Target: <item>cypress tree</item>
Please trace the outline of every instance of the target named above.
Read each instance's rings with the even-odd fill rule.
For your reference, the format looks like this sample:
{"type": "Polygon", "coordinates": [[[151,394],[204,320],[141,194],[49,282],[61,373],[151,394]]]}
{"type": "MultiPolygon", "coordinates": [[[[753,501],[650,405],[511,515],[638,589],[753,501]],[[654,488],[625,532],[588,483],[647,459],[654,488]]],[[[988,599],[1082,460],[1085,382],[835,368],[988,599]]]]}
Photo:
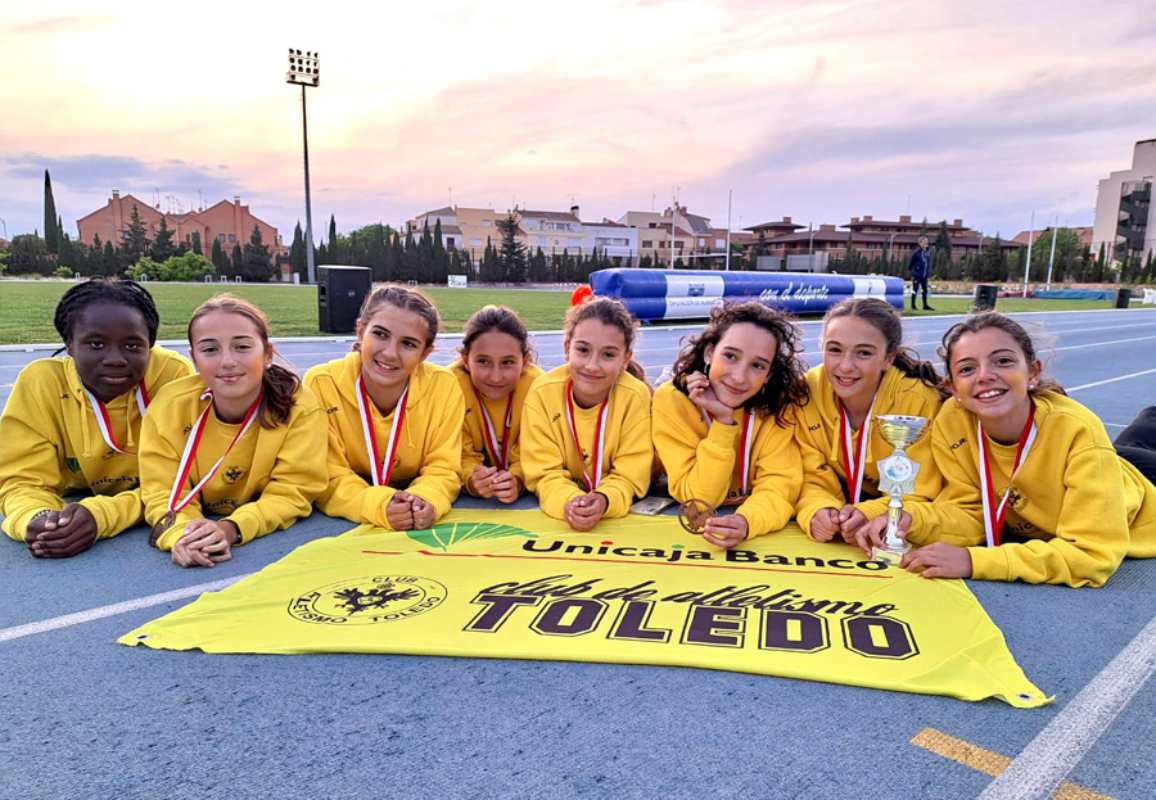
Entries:
{"type": "Polygon", "coordinates": [[[235,243],[231,255],[231,266],[229,272],[229,277],[241,276],[244,260],[243,252],[239,243],[235,243]]]}
{"type": "Polygon", "coordinates": [[[214,236],[211,251],[210,259],[214,266],[216,272],[222,276],[227,275],[229,268],[228,259],[223,250],[220,239],[214,236]]]}
{"type": "Polygon", "coordinates": [[[145,227],[141,219],[137,206],[134,203],[130,217],[130,224],[124,235],[123,248],[129,263],[135,263],[149,251],[149,243],[145,227]]]}
{"type": "Polygon", "coordinates": [[[59,252],[59,245],[60,229],[58,228],[59,220],[56,210],[49,172],[46,168],[44,175],[44,237],[48,252],[55,254],[59,252]]]}
{"type": "Polygon", "coordinates": [[[152,259],[161,264],[175,253],[175,248],[173,244],[174,231],[168,228],[165,218],[162,216],[160,222],[155,238],[150,248],[150,254],[152,259]]]}
{"type": "Polygon", "coordinates": [[[501,254],[500,258],[502,273],[502,279],[508,282],[523,283],[527,280],[527,262],[525,245],[516,238],[518,227],[517,221],[512,212],[504,219],[496,223],[502,233],[501,254]]]}
{"type": "Polygon", "coordinates": [[[204,256],[203,255],[200,231],[193,231],[191,235],[192,250],[195,254],[204,256]]]}
{"type": "Polygon", "coordinates": [[[264,245],[259,227],[255,224],[250,239],[243,252],[243,261],[240,273],[245,281],[268,282],[273,277],[274,269],[269,248],[264,245]]]}

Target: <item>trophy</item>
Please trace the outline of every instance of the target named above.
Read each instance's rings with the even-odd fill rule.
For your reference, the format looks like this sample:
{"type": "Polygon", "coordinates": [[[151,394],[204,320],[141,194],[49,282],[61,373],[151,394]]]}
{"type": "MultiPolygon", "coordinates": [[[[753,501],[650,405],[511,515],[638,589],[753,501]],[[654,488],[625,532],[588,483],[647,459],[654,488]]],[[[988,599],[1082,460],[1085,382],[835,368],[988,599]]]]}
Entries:
{"type": "Polygon", "coordinates": [[[902,497],[913,491],[920,466],[907,455],[905,448],[919,440],[923,434],[929,421],[926,417],[899,415],[881,415],[875,418],[878,429],[885,440],[895,448],[891,455],[878,461],[880,491],[889,495],[887,529],[882,547],[873,547],[871,558],[897,564],[911,548],[909,544],[898,537],[898,528],[903,509],[902,497]]]}
{"type": "Polygon", "coordinates": [[[678,520],[683,529],[692,534],[699,535],[704,533],[707,521],[715,514],[716,509],[706,502],[694,498],[690,498],[679,506],[678,520]]]}

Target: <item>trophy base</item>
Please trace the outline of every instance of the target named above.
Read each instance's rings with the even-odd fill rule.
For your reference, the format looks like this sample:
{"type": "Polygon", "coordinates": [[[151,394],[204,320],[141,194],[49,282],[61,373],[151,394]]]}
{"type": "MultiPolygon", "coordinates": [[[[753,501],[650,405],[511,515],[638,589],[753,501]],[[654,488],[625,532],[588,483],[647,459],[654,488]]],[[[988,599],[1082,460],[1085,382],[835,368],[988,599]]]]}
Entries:
{"type": "Polygon", "coordinates": [[[872,559],[876,561],[880,561],[898,566],[904,556],[911,551],[911,546],[904,544],[894,548],[882,547],[874,547],[872,550],[872,559]]]}

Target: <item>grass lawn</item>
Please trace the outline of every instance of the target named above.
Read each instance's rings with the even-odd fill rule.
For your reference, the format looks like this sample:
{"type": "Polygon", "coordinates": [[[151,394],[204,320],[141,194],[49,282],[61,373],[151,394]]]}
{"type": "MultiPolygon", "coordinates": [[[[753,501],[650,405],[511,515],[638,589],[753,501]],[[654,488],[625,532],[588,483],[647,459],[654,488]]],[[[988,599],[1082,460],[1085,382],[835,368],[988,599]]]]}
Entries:
{"type": "MultiPolygon", "coordinates": [[[[470,315],[484,304],[499,302],[516,309],[531,330],[559,329],[569,301],[570,291],[544,291],[430,288],[421,287],[439,307],[445,331],[460,331],[470,315]]],[[[53,281],[0,281],[0,344],[57,342],[59,338],[52,324],[55,304],[72,283],[53,281]]],[[[308,286],[256,285],[228,285],[227,290],[254,303],[268,315],[274,336],[319,335],[316,288],[308,286]]],[[[151,283],[147,286],[157,304],[161,320],[160,339],[184,339],[186,323],[194,309],[207,298],[225,289],[223,285],[204,285],[151,283]]]]}
{"type": "MultiPolygon", "coordinates": [[[[569,301],[569,291],[536,291],[483,288],[458,289],[421,287],[439,307],[446,331],[459,331],[470,314],[486,303],[502,303],[516,309],[531,330],[558,330],[569,301]]],[[[52,321],[55,305],[60,297],[73,283],[56,281],[6,281],[0,281],[0,344],[16,344],[54,342],[58,340],[52,321]]],[[[307,286],[259,285],[228,285],[228,290],[259,305],[271,319],[273,336],[318,335],[316,288],[307,286]]],[[[217,284],[209,285],[151,283],[148,287],[157,302],[161,319],[160,338],[179,339],[185,337],[185,324],[198,304],[226,287],[217,284]]],[[[996,308],[1003,311],[1055,311],[1113,307],[1111,301],[1046,300],[1011,298],[999,298],[996,308]]],[[[935,311],[904,311],[906,317],[949,313],[967,313],[971,307],[971,297],[931,297],[935,311]]]]}

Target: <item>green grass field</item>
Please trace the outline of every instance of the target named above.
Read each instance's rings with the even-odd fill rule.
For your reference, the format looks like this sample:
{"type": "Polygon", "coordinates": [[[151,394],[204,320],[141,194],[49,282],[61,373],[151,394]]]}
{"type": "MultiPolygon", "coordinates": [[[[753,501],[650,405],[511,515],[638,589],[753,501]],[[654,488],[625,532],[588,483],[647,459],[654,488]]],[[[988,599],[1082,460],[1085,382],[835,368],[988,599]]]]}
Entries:
{"type": "MultiPolygon", "coordinates": [[[[421,287],[439,307],[445,331],[460,331],[470,315],[484,304],[499,302],[516,309],[530,329],[559,329],[569,301],[569,291],[544,291],[430,288],[421,287]]],[[[0,344],[56,342],[59,338],[52,323],[55,306],[61,295],[71,286],[71,282],[41,281],[17,282],[3,280],[0,284],[0,344]]],[[[296,336],[319,335],[316,288],[307,286],[253,285],[228,285],[227,290],[256,304],[269,316],[273,336],[296,336]]],[[[152,283],[147,286],[157,304],[161,320],[160,339],[181,339],[186,335],[185,326],[194,309],[207,298],[226,289],[224,285],[201,285],[152,283]]]]}
{"type": "MultiPolygon", "coordinates": [[[[446,331],[460,331],[467,318],[478,308],[488,303],[502,303],[516,309],[531,330],[559,330],[569,299],[569,291],[538,291],[470,288],[421,287],[439,307],[446,331]]],[[[52,321],[55,305],[72,282],[0,280],[0,345],[54,342],[58,340],[52,321]]],[[[318,335],[316,288],[307,286],[257,285],[229,285],[227,290],[260,306],[270,318],[274,336],[295,336],[318,335]]],[[[164,339],[179,339],[185,336],[185,323],[199,303],[226,287],[222,285],[201,285],[152,283],[148,288],[156,300],[162,321],[160,335],[164,339]]],[[[1112,307],[1109,301],[1048,300],[1001,298],[996,307],[1004,311],[1053,311],[1112,307]]],[[[932,297],[934,311],[904,311],[906,316],[924,316],[934,314],[966,313],[971,307],[971,299],[960,297],[932,297]]]]}

